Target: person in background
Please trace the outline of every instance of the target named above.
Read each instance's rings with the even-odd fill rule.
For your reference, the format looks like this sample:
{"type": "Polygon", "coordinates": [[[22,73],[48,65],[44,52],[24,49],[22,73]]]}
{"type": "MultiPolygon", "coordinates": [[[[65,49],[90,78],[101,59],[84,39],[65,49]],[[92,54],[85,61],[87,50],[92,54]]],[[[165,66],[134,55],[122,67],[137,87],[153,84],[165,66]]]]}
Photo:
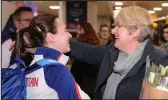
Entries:
{"type": "MultiPolygon", "coordinates": [[[[81,88],[83,90],[92,98],[94,93],[95,85],[97,77],[98,69],[99,68],[91,64],[89,64],[79,60],[74,60],[71,67],[71,72],[75,78],[75,79],[81,88]]],[[[98,39],[95,34],[95,31],[90,23],[80,23],[78,26],[77,33],[76,37],[78,42],[85,43],[93,45],[98,45],[99,43],[98,39]]]]}
{"type": "Polygon", "coordinates": [[[160,35],[162,42],[161,49],[162,49],[167,52],[168,52],[168,24],[164,25],[166,26],[163,26],[161,33],[161,37],[160,35]]]}
{"type": "Polygon", "coordinates": [[[99,42],[97,37],[96,36],[95,30],[94,29],[90,23],[86,22],[87,23],[80,23],[78,26],[76,38],[77,38],[77,41],[91,44],[93,45],[97,45],[99,42]]]}
{"type": "Polygon", "coordinates": [[[12,16],[9,17],[9,20],[8,20],[6,25],[3,31],[2,32],[1,43],[4,44],[2,43],[9,39],[12,39],[13,41],[15,40],[17,31],[18,31],[29,26],[30,24],[30,22],[33,17],[32,9],[29,7],[18,7],[20,8],[16,9],[14,13],[10,15],[12,16]]]}
{"type": "Polygon", "coordinates": [[[21,58],[26,58],[26,52],[31,52],[34,56],[33,60],[31,62],[29,66],[28,64],[28,69],[36,69],[29,73],[31,70],[26,74],[27,82],[27,94],[26,99],[62,99],[60,100],[67,99],[73,100],[82,99],[89,99],[88,95],[83,92],[77,84],[69,70],[65,67],[65,63],[64,60],[67,56],[63,54],[69,51],[70,51],[70,46],[69,41],[72,36],[71,35],[67,30],[65,24],[54,15],[50,14],[40,14],[42,15],[38,15],[31,20],[30,26],[24,29],[20,30],[18,34],[17,33],[16,45],[14,49],[15,58],[16,57],[24,61],[24,60],[26,60],[21,58]],[[58,64],[56,65],[52,65],[38,69],[38,66],[32,66],[34,63],[35,65],[37,61],[44,59],[57,60],[58,64]],[[33,84],[31,80],[34,77],[37,81],[36,85],[31,85],[33,84]]]}
{"type": "Polygon", "coordinates": [[[160,48],[161,46],[161,41],[160,36],[161,32],[159,27],[155,29],[153,35],[152,40],[153,38],[153,43],[156,48],[160,48]]]}
{"type": "Polygon", "coordinates": [[[162,50],[155,48],[152,42],[151,36],[153,33],[153,21],[151,16],[147,10],[143,8],[136,6],[128,6],[130,7],[125,7],[121,9],[119,13],[116,17],[114,21],[115,27],[112,32],[115,36],[115,41],[112,41],[109,45],[105,46],[94,46],[84,43],[80,43],[70,42],[70,46],[71,50],[70,54],[72,58],[91,64],[95,65],[99,67],[100,66],[95,90],[94,99],[97,100],[107,99],[124,100],[139,100],[146,68],[149,64],[153,62],[158,66],[159,65],[168,66],[168,54],[162,50]]]}
{"type": "MultiPolygon", "coordinates": [[[[18,31],[29,26],[30,24],[30,22],[33,17],[32,9],[29,7],[19,7],[18,10],[17,8],[13,14],[12,13],[8,20],[6,25],[2,32],[1,37],[2,53],[2,67],[7,67],[12,63],[13,55],[12,51],[13,51],[15,43],[16,35],[18,31]]],[[[31,57],[27,58],[28,59],[32,58],[31,57]]]]}
{"type": "Polygon", "coordinates": [[[103,24],[101,25],[100,26],[98,36],[100,43],[100,45],[105,45],[110,44],[112,40],[111,41],[112,37],[110,33],[110,28],[107,26],[109,25],[103,24]]]}

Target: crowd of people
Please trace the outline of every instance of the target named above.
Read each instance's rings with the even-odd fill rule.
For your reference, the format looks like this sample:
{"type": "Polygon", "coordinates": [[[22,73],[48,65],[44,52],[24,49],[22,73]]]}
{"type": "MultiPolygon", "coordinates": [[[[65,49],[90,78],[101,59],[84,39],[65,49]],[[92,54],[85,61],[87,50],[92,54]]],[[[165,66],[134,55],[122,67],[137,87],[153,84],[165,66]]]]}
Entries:
{"type": "Polygon", "coordinates": [[[112,30],[108,25],[104,24],[100,25],[99,31],[97,34],[89,22],[79,23],[77,29],[76,42],[70,40],[72,37],[66,28],[66,24],[56,16],[51,14],[40,14],[36,16],[33,16],[31,8],[27,7],[20,7],[12,14],[2,33],[2,57],[4,64],[1,66],[6,67],[11,66],[15,63],[14,58],[18,58],[24,61],[27,66],[31,68],[32,65],[43,59],[47,59],[56,60],[59,64],[37,69],[26,75],[26,78],[36,77],[40,80],[37,87],[32,87],[27,85],[27,92],[26,99],[93,99],[97,100],[108,99],[139,99],[143,80],[146,69],[147,58],[149,57],[150,61],[154,61],[156,65],[161,65],[165,66],[168,65],[168,25],[166,25],[159,30],[153,28],[153,22],[152,18],[146,9],[136,6],[131,6],[122,8],[114,21],[115,26],[112,30]],[[66,67],[68,56],[73,60],[70,72],[66,67]],[[6,50],[9,50],[6,56],[6,50]]]}

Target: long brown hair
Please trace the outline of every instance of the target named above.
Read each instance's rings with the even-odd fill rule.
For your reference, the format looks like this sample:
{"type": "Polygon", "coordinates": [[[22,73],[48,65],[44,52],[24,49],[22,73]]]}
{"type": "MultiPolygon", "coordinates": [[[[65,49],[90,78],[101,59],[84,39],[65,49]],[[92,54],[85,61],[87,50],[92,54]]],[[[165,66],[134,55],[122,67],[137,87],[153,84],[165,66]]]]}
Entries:
{"type": "Polygon", "coordinates": [[[94,45],[100,44],[99,43],[99,41],[97,37],[96,36],[95,30],[94,29],[90,23],[86,22],[85,23],[81,23],[79,24],[80,28],[84,30],[84,34],[82,34],[76,39],[80,42],[83,42],[88,43],[94,45]]]}

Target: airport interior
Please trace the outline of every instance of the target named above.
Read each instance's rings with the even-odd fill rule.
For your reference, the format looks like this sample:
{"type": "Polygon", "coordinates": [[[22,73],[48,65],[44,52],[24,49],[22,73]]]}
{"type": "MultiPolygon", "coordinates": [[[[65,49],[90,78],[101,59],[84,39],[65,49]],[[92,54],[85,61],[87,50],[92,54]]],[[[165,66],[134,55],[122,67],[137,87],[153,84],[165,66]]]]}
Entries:
{"type": "MultiPolygon", "coordinates": [[[[75,0],[69,1],[30,1],[31,0],[23,1],[2,1],[1,4],[1,47],[2,55],[1,59],[2,64],[2,68],[6,68],[10,65],[13,54],[17,54],[14,49],[17,47],[16,41],[12,40],[7,43],[6,41],[10,40],[6,34],[10,35],[7,31],[11,31],[11,27],[15,27],[13,34],[17,32],[20,33],[19,28],[17,28],[14,19],[14,13],[18,8],[23,7],[28,7],[32,9],[33,18],[43,14],[51,14],[51,16],[57,16],[58,19],[66,25],[67,33],[70,39],[68,41],[69,48],[71,47],[71,43],[69,43],[70,40],[77,43],[85,43],[91,45],[96,49],[97,46],[107,47],[114,41],[120,40],[120,35],[115,35],[119,33],[112,33],[127,26],[123,26],[128,24],[131,25],[139,23],[146,23],[142,21],[146,21],[147,24],[150,19],[146,20],[139,20],[143,14],[141,11],[134,13],[134,11],[127,11],[131,14],[140,15],[136,17],[131,17],[130,21],[131,20],[138,18],[133,24],[128,22],[127,24],[125,20],[120,20],[128,17],[124,16],[124,11],[121,15],[119,11],[130,6],[134,6],[144,8],[147,10],[152,19],[152,25],[153,29],[151,37],[153,42],[153,46],[158,49],[161,49],[165,52],[162,56],[159,50],[156,60],[156,64],[161,70],[157,69],[156,73],[155,76],[160,75],[157,72],[161,72],[165,67],[164,74],[164,79],[162,73],[160,78],[151,78],[153,74],[150,73],[149,80],[154,80],[151,82],[161,79],[166,80],[162,83],[166,84],[164,89],[158,86],[157,86],[154,88],[150,86],[146,87],[143,91],[144,91],[150,88],[150,92],[144,92],[144,96],[140,95],[139,83],[138,84],[139,80],[144,80],[141,78],[135,81],[136,77],[143,77],[138,74],[142,72],[137,70],[137,74],[127,79],[123,76],[116,76],[121,74],[115,74],[115,69],[108,74],[112,68],[106,69],[102,67],[107,67],[110,60],[106,61],[106,57],[111,55],[111,59],[115,63],[111,65],[120,66],[122,61],[117,61],[123,59],[117,56],[119,55],[112,55],[113,51],[99,59],[99,55],[104,53],[96,51],[95,52],[86,54],[84,49],[88,49],[82,45],[76,48],[74,46],[79,44],[75,44],[72,47],[72,56],[65,52],[59,54],[60,60],[68,70],[68,76],[66,80],[61,79],[56,90],[54,86],[50,86],[49,80],[45,79],[47,85],[42,84],[43,89],[38,88],[35,90],[37,84],[36,83],[31,87],[32,83],[38,80],[31,78],[27,78],[28,84],[27,95],[27,99],[54,99],[91,99],[97,100],[98,98],[103,99],[140,99],[168,99],[168,32],[168,1],[121,1],[84,1],[86,0],[79,1],[75,0]],[[70,88],[81,88],[78,90],[70,90],[67,94],[62,90],[66,90],[66,86],[61,86],[68,84],[70,78],[69,74],[74,78],[76,86],[70,88]],[[56,98],[52,93],[54,94],[54,90],[55,90],[57,94],[56,98]],[[94,55],[97,56],[93,57],[92,53],[98,53],[94,55]],[[36,94],[31,93],[31,88],[35,93],[36,94]],[[122,23],[122,25],[118,25],[115,23],[122,23]],[[116,80],[113,84],[113,77],[116,80]],[[89,59],[84,59],[86,55],[89,59]],[[39,92],[41,95],[36,96],[39,92]],[[101,63],[97,61],[101,59],[101,63]],[[93,59],[97,57],[98,60],[93,59]],[[89,34],[83,35],[88,32],[89,34]],[[79,53],[80,50],[83,54],[79,53]],[[113,58],[119,58],[115,60],[113,58]],[[119,17],[116,15],[120,14],[119,17]],[[117,18],[122,18],[120,19],[115,19],[117,18]],[[75,49],[80,49],[79,51],[75,49]],[[75,53],[73,54],[73,49],[75,53]],[[69,56],[64,56],[64,54],[69,56]],[[111,81],[111,85],[109,85],[111,81]],[[153,90],[157,88],[157,90],[153,90]],[[60,82],[65,81],[62,83],[60,82]],[[54,87],[51,89],[49,88],[54,87]]],[[[125,64],[128,65],[127,69],[129,69],[132,63],[137,63],[130,59],[129,63],[124,60],[125,64]]],[[[45,76],[46,74],[42,74],[39,72],[41,76],[33,74],[29,75],[26,75],[26,77],[30,77],[33,75],[45,78],[50,76],[45,76]]],[[[43,30],[39,24],[40,27],[36,26],[38,30],[43,31],[43,30]]],[[[46,42],[51,38],[47,38],[49,33],[46,33],[46,42]]],[[[63,42],[63,40],[59,39],[55,43],[63,42]]],[[[31,21],[32,18],[28,19],[25,19],[25,22],[31,21]]],[[[137,55],[135,59],[141,59],[137,55]]],[[[145,83],[141,81],[141,87],[145,83]]],[[[55,20],[49,21],[53,23],[56,21],[55,20]]],[[[118,46],[120,46],[127,47],[122,44],[118,46]]],[[[51,72],[53,77],[55,72],[51,72]]],[[[40,20],[43,22],[48,20],[40,20]]],[[[39,82],[43,82],[39,78],[39,82]]],[[[1,91],[3,94],[3,86],[1,91]]],[[[16,16],[22,16],[17,14],[16,14],[16,16]]],[[[18,38],[19,34],[15,37],[18,38]]],[[[25,64],[29,63],[30,62],[25,62],[25,64]]],[[[24,35],[22,39],[25,39],[24,35]]],[[[37,55],[33,55],[34,58],[37,55]]],[[[23,59],[29,59],[28,57],[23,59]]],[[[158,84],[163,81],[159,81],[158,84]]],[[[1,98],[5,99],[5,96],[1,98]]],[[[12,98],[6,98],[7,99],[13,99],[12,98]]],[[[140,51],[143,47],[138,50],[140,51]]],[[[152,71],[155,70],[153,67],[152,71]]],[[[126,40],[125,44],[128,42],[126,40]]],[[[37,52],[32,51],[33,53],[37,52]]],[[[129,74],[129,72],[125,75],[129,74]]],[[[155,84],[151,86],[155,86],[155,84]]]]}

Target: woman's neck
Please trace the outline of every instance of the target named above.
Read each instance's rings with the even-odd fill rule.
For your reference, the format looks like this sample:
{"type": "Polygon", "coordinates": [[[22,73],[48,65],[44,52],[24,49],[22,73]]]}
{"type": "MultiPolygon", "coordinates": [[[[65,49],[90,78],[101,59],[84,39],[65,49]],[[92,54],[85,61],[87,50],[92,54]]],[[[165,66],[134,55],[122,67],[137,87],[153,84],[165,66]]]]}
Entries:
{"type": "Polygon", "coordinates": [[[133,53],[140,45],[142,43],[135,42],[133,43],[129,46],[126,47],[125,50],[122,50],[129,55],[133,53]]]}

